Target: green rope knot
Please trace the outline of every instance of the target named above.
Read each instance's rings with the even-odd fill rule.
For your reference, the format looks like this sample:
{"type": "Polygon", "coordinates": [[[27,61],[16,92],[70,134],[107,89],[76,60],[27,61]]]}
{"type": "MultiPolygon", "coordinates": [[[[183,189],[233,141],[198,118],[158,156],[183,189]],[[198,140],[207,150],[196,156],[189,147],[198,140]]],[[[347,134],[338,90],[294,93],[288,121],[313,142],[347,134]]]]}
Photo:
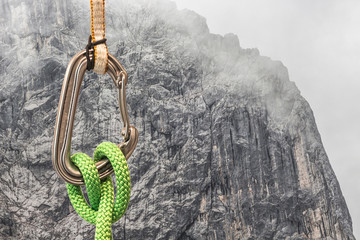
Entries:
{"type": "Polygon", "coordinates": [[[129,203],[131,186],[130,175],[126,159],[121,150],[113,143],[107,142],[103,142],[95,150],[93,160],[87,155],[83,153],[74,154],[71,158],[72,162],[79,168],[83,176],[89,200],[91,207],[89,205],[84,197],[80,186],[76,186],[71,184],[67,184],[67,189],[71,203],[76,211],[83,219],[92,224],[96,225],[95,239],[98,240],[112,239],[111,224],[119,220],[125,212],[129,203]],[[105,158],[108,158],[114,170],[116,178],[117,195],[114,203],[114,190],[112,180],[110,176],[100,181],[95,163],[105,158]]]}

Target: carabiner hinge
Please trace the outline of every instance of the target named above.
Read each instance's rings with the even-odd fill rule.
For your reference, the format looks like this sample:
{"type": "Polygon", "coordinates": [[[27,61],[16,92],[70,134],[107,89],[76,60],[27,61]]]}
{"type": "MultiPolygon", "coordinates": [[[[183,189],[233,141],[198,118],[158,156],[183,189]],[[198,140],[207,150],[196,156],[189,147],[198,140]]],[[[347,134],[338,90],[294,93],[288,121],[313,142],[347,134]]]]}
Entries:
{"type": "Polygon", "coordinates": [[[135,127],[131,126],[129,128],[129,138],[128,140],[121,143],[118,146],[122,151],[126,158],[127,159],[129,158],[134,151],[136,147],[138,140],[138,131],[135,127]]]}

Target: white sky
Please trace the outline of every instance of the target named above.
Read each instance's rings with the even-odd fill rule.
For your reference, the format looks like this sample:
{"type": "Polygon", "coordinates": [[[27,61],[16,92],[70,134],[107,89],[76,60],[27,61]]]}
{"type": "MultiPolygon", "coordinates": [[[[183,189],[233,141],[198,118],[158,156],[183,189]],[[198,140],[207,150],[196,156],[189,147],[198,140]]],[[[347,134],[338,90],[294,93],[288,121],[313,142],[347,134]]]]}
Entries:
{"type": "Polygon", "coordinates": [[[175,0],[179,9],[187,8],[193,10],[206,18],[211,32],[221,34],[232,32],[238,35],[241,47],[246,48],[258,48],[261,54],[270,57],[275,60],[281,60],[289,70],[290,80],[295,82],[302,94],[308,101],[313,109],[318,127],[328,156],[339,181],[352,218],[355,237],[360,239],[360,183],[360,59],[360,1],[355,0],[223,0],[175,0]]]}

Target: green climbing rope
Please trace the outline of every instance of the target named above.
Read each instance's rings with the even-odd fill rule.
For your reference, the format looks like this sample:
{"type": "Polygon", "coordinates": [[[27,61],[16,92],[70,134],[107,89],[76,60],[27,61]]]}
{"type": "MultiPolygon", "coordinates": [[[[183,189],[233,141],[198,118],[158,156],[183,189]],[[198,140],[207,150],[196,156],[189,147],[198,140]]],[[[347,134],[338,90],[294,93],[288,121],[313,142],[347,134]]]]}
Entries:
{"type": "Polygon", "coordinates": [[[80,170],[83,176],[89,200],[91,207],[87,202],[84,197],[80,186],[76,186],[71,184],[67,184],[67,188],[70,200],[75,210],[83,219],[92,224],[96,225],[95,240],[107,240],[112,239],[111,228],[111,224],[119,220],[125,212],[129,203],[131,186],[129,170],[125,157],[120,149],[115,144],[108,142],[104,142],[97,147],[94,153],[94,158],[93,160],[87,155],[83,153],[74,154],[71,159],[80,170]],[[114,200],[114,190],[112,180],[110,176],[101,181],[99,178],[98,172],[94,164],[104,158],[108,158],[115,172],[117,192],[115,203],[114,200]]]}

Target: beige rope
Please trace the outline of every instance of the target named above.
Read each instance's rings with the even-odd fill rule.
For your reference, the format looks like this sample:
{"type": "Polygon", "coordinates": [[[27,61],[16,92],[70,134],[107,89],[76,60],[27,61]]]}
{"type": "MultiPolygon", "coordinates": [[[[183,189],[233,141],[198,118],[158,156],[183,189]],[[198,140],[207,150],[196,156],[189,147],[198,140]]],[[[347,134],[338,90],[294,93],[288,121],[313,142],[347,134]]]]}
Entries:
{"type": "MultiPolygon", "coordinates": [[[[98,41],[105,38],[105,0],[90,0],[91,8],[91,24],[92,40],[93,42],[98,41]]],[[[105,74],[107,70],[108,58],[108,51],[106,43],[95,45],[95,59],[94,72],[101,74],[105,74]]]]}

